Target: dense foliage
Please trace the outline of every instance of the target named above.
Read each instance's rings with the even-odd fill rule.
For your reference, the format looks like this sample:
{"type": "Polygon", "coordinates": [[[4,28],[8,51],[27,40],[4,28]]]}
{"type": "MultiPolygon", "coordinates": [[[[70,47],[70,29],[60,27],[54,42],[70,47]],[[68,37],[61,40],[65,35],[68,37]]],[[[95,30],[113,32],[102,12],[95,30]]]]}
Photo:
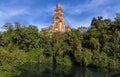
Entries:
{"type": "Polygon", "coordinates": [[[117,15],[114,21],[113,21],[109,19],[103,19],[102,17],[94,18],[92,19],[91,26],[90,28],[80,27],[76,29],[72,29],[71,31],[62,33],[58,32],[54,33],[45,31],[43,30],[39,32],[38,28],[34,25],[24,26],[19,23],[11,24],[12,23],[7,23],[2,27],[6,30],[1,32],[0,33],[0,75],[4,77],[8,74],[8,76],[15,75],[21,73],[18,71],[14,71],[17,67],[23,64],[28,63],[41,63],[52,64],[57,65],[55,64],[64,65],[69,65],[67,66],[74,65],[85,66],[104,67],[113,67],[120,66],[120,15],[117,15]]]}

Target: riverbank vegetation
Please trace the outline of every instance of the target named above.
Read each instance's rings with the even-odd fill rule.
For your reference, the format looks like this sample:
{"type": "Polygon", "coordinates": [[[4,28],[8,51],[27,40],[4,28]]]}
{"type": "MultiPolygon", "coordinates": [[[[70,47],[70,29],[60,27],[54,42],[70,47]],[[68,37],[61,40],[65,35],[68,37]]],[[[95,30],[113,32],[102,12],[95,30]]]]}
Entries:
{"type": "Polygon", "coordinates": [[[120,15],[118,14],[114,20],[107,19],[103,19],[102,17],[93,18],[91,22],[91,26],[88,28],[84,27],[80,27],[76,29],[72,29],[71,31],[62,33],[56,32],[56,33],[44,31],[45,30],[39,31],[38,28],[34,25],[24,26],[17,22],[16,24],[7,23],[2,27],[6,30],[0,32],[0,75],[4,77],[7,76],[7,77],[17,75],[15,74],[20,74],[20,72],[15,70],[17,66],[18,67],[23,64],[28,63],[36,63],[40,64],[40,63],[65,65],[69,66],[74,65],[81,66],[104,67],[102,68],[115,67],[120,66],[120,15]]]}

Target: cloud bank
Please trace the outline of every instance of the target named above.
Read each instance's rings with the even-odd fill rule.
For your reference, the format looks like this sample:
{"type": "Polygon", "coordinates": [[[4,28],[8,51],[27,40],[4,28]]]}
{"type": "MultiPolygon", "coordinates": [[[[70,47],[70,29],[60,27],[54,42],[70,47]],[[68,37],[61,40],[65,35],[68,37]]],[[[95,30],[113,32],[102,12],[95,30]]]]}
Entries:
{"type": "MultiPolygon", "coordinates": [[[[32,1],[24,0],[9,0],[11,1],[5,0],[1,0],[0,5],[0,27],[7,22],[12,22],[10,23],[19,22],[22,24],[28,25],[32,24],[37,25],[39,29],[43,28],[44,27],[50,26],[52,22],[52,17],[54,12],[54,8],[58,2],[59,1],[53,0],[46,2],[46,0],[30,0],[32,1]]],[[[80,26],[82,26],[89,27],[92,19],[93,17],[102,16],[105,18],[109,18],[114,19],[115,15],[115,14],[120,12],[120,4],[119,6],[120,0],[76,0],[76,2],[72,0],[66,1],[68,0],[61,0],[60,3],[62,4],[64,12],[65,19],[66,25],[70,25],[71,27],[76,28],[80,26]]],[[[1,27],[0,30],[2,30],[1,27]]]]}

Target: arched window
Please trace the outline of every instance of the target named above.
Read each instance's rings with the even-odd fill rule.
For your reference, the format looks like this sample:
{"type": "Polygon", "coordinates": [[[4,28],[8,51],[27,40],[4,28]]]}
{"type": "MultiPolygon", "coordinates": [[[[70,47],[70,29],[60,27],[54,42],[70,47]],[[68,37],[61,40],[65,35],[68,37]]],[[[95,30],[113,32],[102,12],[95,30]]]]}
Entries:
{"type": "Polygon", "coordinates": [[[57,20],[60,18],[58,17],[54,18],[57,20]]]}

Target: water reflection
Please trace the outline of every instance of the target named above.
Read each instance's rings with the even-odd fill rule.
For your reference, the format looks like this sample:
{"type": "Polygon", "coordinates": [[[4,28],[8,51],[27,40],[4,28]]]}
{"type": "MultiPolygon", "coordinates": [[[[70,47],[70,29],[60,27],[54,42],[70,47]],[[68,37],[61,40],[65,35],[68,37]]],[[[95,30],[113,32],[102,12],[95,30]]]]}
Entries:
{"type": "Polygon", "coordinates": [[[93,68],[78,67],[76,66],[77,67],[73,66],[74,67],[61,66],[59,65],[55,67],[56,66],[41,64],[25,64],[23,65],[19,67],[18,66],[19,71],[21,71],[20,75],[15,77],[120,77],[120,70],[118,69],[103,69],[97,68],[99,69],[93,68]]]}

